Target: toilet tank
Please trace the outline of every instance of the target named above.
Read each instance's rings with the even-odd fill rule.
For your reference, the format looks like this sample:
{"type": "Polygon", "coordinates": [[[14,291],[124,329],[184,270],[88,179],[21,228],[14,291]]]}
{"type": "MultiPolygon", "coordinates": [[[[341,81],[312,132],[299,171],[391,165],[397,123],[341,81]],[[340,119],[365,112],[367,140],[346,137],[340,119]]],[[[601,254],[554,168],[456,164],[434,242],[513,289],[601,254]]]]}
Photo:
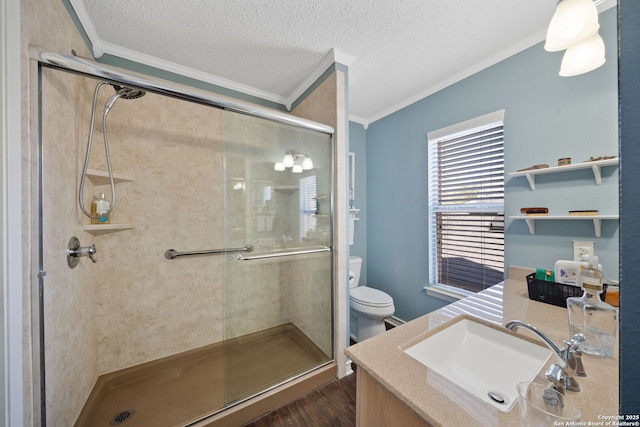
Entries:
{"type": "Polygon", "coordinates": [[[360,277],[362,262],[362,258],[358,256],[349,256],[349,288],[356,288],[359,284],[360,277]]]}

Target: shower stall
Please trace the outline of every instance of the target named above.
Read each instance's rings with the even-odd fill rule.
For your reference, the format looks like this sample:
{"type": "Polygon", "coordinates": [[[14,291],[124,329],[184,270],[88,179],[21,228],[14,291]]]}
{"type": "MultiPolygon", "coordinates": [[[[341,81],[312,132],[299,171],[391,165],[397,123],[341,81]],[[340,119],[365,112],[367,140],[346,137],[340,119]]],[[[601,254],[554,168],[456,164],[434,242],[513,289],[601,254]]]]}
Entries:
{"type": "Polygon", "coordinates": [[[42,415],[49,425],[105,426],[192,425],[334,363],[333,131],[329,126],[212,102],[200,98],[160,89],[143,80],[143,88],[125,84],[111,74],[106,78],[57,66],[40,68],[40,124],[39,161],[31,180],[41,215],[34,220],[40,230],[34,263],[39,263],[42,415]],[[112,203],[108,223],[92,224],[87,207],[100,192],[112,203]],[[294,164],[281,164],[288,154],[294,164]]]}

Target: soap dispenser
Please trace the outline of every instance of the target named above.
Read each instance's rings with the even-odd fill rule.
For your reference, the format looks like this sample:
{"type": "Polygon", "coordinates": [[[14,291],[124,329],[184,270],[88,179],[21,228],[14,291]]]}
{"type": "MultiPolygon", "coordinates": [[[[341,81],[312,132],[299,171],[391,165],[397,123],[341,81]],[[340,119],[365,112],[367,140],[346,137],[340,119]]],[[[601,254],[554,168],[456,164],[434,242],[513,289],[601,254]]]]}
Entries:
{"type": "Polygon", "coordinates": [[[110,202],[106,198],[104,193],[100,193],[99,198],[95,199],[92,204],[92,215],[91,222],[93,224],[106,224],[110,223],[110,218],[108,214],[110,207],[110,202]]]}
{"type": "Polygon", "coordinates": [[[567,298],[567,305],[570,335],[583,334],[586,339],[579,347],[584,353],[609,357],[613,357],[613,350],[618,327],[619,312],[616,308],[602,301],[601,295],[603,291],[603,274],[598,268],[598,256],[592,256],[587,267],[582,268],[578,276],[578,283],[584,292],[582,297],[573,297],[567,298]]]}

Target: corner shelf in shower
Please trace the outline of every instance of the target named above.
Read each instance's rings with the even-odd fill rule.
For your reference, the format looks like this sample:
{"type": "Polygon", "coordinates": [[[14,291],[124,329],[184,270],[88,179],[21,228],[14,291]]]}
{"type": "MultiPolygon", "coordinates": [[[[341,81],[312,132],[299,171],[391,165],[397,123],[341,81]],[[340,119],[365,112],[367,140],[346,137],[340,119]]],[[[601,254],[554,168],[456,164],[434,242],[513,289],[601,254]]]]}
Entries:
{"type": "MultiPolygon", "coordinates": [[[[84,230],[94,235],[101,235],[136,228],[131,224],[125,224],[113,223],[111,224],[87,224],[83,226],[84,230]]],[[[108,172],[98,170],[88,169],[87,172],[87,178],[95,185],[109,185],[110,181],[108,172]]],[[[114,184],[135,181],[132,177],[121,174],[115,173],[113,175],[114,184]]]]}
{"type": "MultiPolygon", "coordinates": [[[[108,172],[101,171],[97,170],[87,169],[87,178],[95,185],[105,185],[110,183],[109,176],[108,172]]],[[[114,183],[131,182],[134,180],[133,178],[125,175],[113,173],[114,183]]]]}
{"type": "Polygon", "coordinates": [[[84,230],[94,235],[99,235],[121,231],[136,228],[131,224],[88,224],[83,226],[84,230]]]}

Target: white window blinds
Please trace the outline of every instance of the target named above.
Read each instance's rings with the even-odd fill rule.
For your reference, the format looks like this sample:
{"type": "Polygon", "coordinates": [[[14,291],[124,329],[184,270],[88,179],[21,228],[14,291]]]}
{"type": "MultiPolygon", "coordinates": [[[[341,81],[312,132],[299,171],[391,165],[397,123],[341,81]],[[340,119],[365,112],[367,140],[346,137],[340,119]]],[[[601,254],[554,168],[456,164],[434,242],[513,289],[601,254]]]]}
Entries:
{"type": "Polygon", "coordinates": [[[317,225],[317,198],[317,180],[315,175],[313,175],[299,179],[300,195],[299,201],[300,223],[300,238],[301,240],[306,237],[308,232],[316,231],[317,225]]]}
{"type": "Polygon", "coordinates": [[[467,128],[462,124],[448,134],[442,132],[433,139],[429,133],[429,191],[430,227],[430,283],[450,285],[472,291],[479,291],[503,280],[504,274],[504,151],[502,118],[496,121],[494,115],[490,115],[491,122],[479,125],[475,119],[472,128],[467,128]]]}

